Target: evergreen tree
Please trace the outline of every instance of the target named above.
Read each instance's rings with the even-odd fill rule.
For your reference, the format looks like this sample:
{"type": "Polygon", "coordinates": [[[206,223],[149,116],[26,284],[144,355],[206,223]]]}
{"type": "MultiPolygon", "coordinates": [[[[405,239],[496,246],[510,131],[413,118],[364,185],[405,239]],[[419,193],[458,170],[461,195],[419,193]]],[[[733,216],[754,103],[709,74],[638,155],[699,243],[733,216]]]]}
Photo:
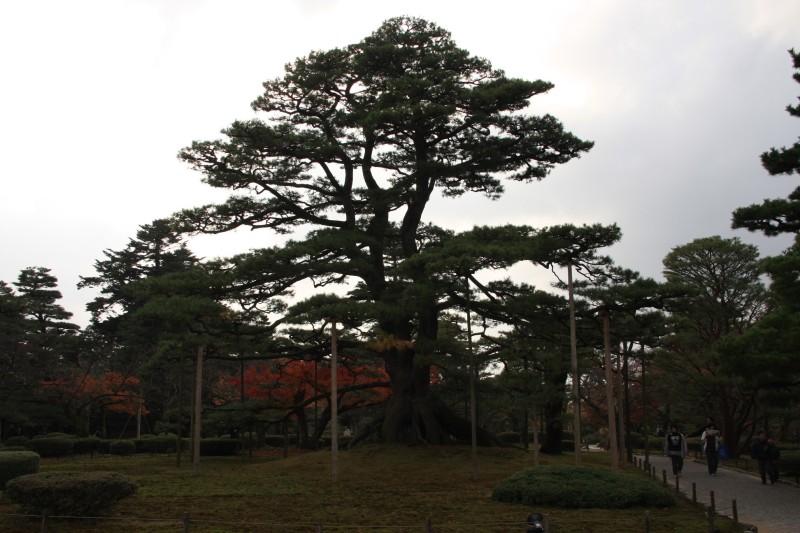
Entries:
{"type": "Polygon", "coordinates": [[[312,230],[304,237],[280,249],[261,250],[236,258],[241,287],[260,297],[276,297],[301,280],[312,279],[317,285],[355,281],[359,285],[352,297],[376,304],[373,319],[384,339],[381,354],[393,386],[381,432],[388,441],[447,442],[451,433],[430,393],[430,363],[422,353],[436,341],[441,304],[430,274],[421,263],[402,266],[429,248],[439,247],[449,234],[423,222],[426,208],[434,194],[455,198],[474,191],[494,199],[503,193],[503,180],[527,182],[543,179],[555,166],[578,156],[593,145],[567,133],[554,117],[524,114],[531,98],[552,88],[549,82],[514,79],[455,45],[449,33],[434,24],[413,17],[387,20],[374,34],[351,46],[312,54],[287,66],[284,77],[264,83],[265,93],[252,104],[266,119],[234,122],[225,132],[226,140],[193,143],[180,156],[203,174],[208,185],[237,191],[226,203],[184,211],[177,217],[192,231],[219,233],[241,227],[268,228],[280,233],[312,230]]]}

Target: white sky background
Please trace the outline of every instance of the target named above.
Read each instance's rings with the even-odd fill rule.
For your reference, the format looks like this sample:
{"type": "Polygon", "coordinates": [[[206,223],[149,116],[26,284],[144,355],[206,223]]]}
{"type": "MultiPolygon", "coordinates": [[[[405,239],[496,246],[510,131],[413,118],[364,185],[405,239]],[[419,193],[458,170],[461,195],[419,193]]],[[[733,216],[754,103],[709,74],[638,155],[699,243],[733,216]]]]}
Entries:
{"type": "MultiPolygon", "coordinates": [[[[796,185],[796,177],[770,177],[760,166],[759,155],[771,147],[789,146],[797,139],[800,123],[784,110],[800,93],[786,49],[800,47],[800,3],[795,0],[671,0],[405,1],[400,3],[360,0],[204,0],[42,0],[0,3],[0,279],[10,283],[28,266],[47,266],[58,279],[64,305],[82,326],[89,320],[83,306],[96,294],[75,288],[80,276],[90,276],[104,249],[121,250],[142,224],[223,197],[200,182],[201,177],[177,160],[176,153],[194,140],[210,140],[234,120],[253,117],[249,105],[261,92],[261,82],[282,76],[284,65],[312,51],[344,46],[363,39],[389,17],[405,15],[423,17],[449,30],[459,46],[487,59],[510,76],[554,82],[549,94],[533,98],[532,113],[553,113],[573,134],[596,143],[592,152],[558,168],[541,183],[509,186],[503,199],[493,202],[476,195],[438,202],[427,210],[427,219],[456,230],[509,223],[543,226],[565,223],[619,223],[624,239],[607,251],[619,265],[661,280],[661,260],[673,247],[710,235],[737,236],[760,247],[764,256],[780,252],[789,242],[729,229],[732,210],[771,197],[785,197],[796,185]]],[[[271,243],[263,232],[193,241],[192,247],[201,257],[223,256],[271,243]]]]}

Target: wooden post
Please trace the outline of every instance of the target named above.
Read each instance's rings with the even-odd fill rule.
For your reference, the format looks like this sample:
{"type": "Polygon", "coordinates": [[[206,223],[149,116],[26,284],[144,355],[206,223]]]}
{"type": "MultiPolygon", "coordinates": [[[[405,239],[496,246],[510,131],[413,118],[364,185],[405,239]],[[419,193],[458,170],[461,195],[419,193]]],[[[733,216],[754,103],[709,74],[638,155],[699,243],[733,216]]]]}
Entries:
{"type": "Polygon", "coordinates": [[[467,330],[467,343],[469,359],[470,408],[471,428],[471,442],[472,472],[471,477],[472,481],[478,481],[477,442],[477,410],[476,375],[477,367],[474,356],[472,340],[471,321],[470,294],[469,279],[465,275],[466,291],[466,308],[467,330]]]}
{"type": "Polygon", "coordinates": [[[611,461],[611,468],[614,472],[619,469],[619,463],[617,439],[617,431],[615,409],[614,378],[611,365],[610,313],[606,308],[602,312],[603,318],[604,340],[604,358],[606,387],[606,394],[608,414],[608,429],[609,449],[611,461]]]}
{"type": "Polygon", "coordinates": [[[188,533],[190,529],[190,515],[188,512],[184,512],[186,513],[183,513],[183,518],[182,522],[183,526],[183,533],[188,533]]]}
{"type": "Polygon", "coordinates": [[[665,487],[667,484],[667,472],[666,470],[662,470],[662,482],[665,487]]]}
{"type": "Polygon", "coordinates": [[[712,513],[715,513],[715,496],[714,491],[710,491],[710,508],[712,513]]]}
{"type": "Polygon", "coordinates": [[[692,501],[693,503],[697,503],[697,491],[696,484],[694,481],[692,484],[692,501]]]}
{"type": "Polygon", "coordinates": [[[709,506],[707,509],[708,519],[708,532],[710,533],[714,533],[714,512],[713,508],[709,506]]]}
{"type": "Polygon", "coordinates": [[[426,521],[425,528],[425,532],[428,533],[432,533],[432,523],[430,518],[427,518],[426,521]]]}
{"type": "Polygon", "coordinates": [[[625,381],[623,373],[623,356],[618,353],[617,360],[617,368],[614,374],[615,380],[614,385],[616,388],[618,425],[618,444],[620,465],[624,466],[627,459],[626,441],[625,408],[625,381]]]}
{"type": "Polygon", "coordinates": [[[337,329],[336,318],[332,319],[331,346],[331,440],[332,478],[333,482],[338,481],[338,380],[337,329]]]}
{"type": "Polygon", "coordinates": [[[581,466],[581,429],[580,406],[580,394],[579,390],[580,378],[580,374],[578,368],[576,322],[573,283],[573,264],[571,260],[567,263],[568,285],[568,294],[570,329],[571,362],[572,370],[573,424],[575,462],[576,466],[581,466]]]}
{"type": "Polygon", "coordinates": [[[650,515],[649,511],[645,511],[644,528],[644,532],[647,533],[651,533],[651,522],[650,515]]]}
{"type": "Polygon", "coordinates": [[[47,526],[49,510],[46,509],[42,511],[41,520],[41,525],[40,523],[41,529],[41,533],[46,533],[47,531],[47,526]]]}
{"type": "Polygon", "coordinates": [[[732,510],[733,520],[735,524],[739,524],[738,516],[738,512],[736,499],[732,499],[732,510]]]}
{"type": "Polygon", "coordinates": [[[204,346],[200,345],[197,350],[197,357],[195,383],[194,408],[194,421],[193,444],[193,463],[194,471],[197,472],[200,465],[200,442],[201,438],[202,386],[203,361],[204,357],[204,346]]]}

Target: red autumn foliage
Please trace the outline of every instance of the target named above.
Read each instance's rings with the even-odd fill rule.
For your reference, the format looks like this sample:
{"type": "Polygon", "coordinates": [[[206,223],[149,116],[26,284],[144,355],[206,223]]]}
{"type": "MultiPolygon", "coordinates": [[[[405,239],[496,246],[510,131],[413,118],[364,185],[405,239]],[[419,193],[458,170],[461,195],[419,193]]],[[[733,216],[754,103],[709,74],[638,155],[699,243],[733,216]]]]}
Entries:
{"type": "MultiPolygon", "coordinates": [[[[64,403],[74,403],[80,408],[89,408],[94,402],[102,402],[105,408],[111,411],[129,414],[134,414],[140,409],[139,379],[131,376],[124,376],[115,372],[107,372],[97,377],[92,375],[75,372],[63,378],[40,382],[43,388],[58,395],[64,403]]],[[[142,414],[148,414],[148,410],[142,406],[142,414]]]]}
{"type": "MultiPolygon", "coordinates": [[[[331,368],[326,364],[320,364],[315,361],[279,360],[253,366],[245,370],[244,375],[245,396],[249,399],[266,400],[289,407],[308,399],[318,396],[329,396],[331,388],[331,368]]],[[[382,368],[376,366],[347,364],[341,362],[337,369],[337,387],[339,391],[339,405],[341,409],[367,403],[379,403],[389,396],[389,387],[370,387],[370,384],[389,382],[388,376],[382,368]]],[[[238,390],[241,385],[241,375],[228,379],[228,385],[238,390]]]]}

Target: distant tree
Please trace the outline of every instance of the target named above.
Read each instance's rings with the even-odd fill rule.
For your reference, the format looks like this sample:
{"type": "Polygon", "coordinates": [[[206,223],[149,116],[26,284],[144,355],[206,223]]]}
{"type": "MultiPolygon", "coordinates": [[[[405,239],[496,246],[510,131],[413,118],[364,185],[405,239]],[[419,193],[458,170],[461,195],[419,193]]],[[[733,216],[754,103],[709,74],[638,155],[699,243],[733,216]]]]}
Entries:
{"type": "MultiPolygon", "coordinates": [[[[781,254],[764,260],[761,266],[771,279],[770,287],[772,296],[779,306],[740,338],[728,340],[722,347],[731,365],[754,380],[764,384],[764,390],[759,400],[759,413],[763,416],[765,429],[770,430],[767,418],[770,412],[782,413],[782,427],[786,428],[792,422],[800,419],[797,414],[800,403],[800,366],[796,355],[800,330],[800,186],[783,199],[768,199],[759,204],[737,209],[733,214],[733,227],[761,232],[765,235],[794,234],[794,243],[781,254]]],[[[791,146],[771,149],[761,155],[762,164],[771,176],[800,174],[800,141],[791,146]]],[[[795,71],[793,78],[800,84],[800,54],[789,49],[795,71]]],[[[800,106],[788,105],[786,109],[791,116],[800,117],[800,106]]]]}
{"type": "Polygon", "coordinates": [[[2,371],[0,375],[0,440],[4,439],[10,430],[10,424],[20,427],[25,423],[25,416],[21,405],[31,394],[32,387],[35,387],[35,365],[27,351],[27,340],[29,325],[24,315],[25,305],[21,298],[17,296],[7,283],[0,281],[0,367],[2,371]]]}
{"type": "Polygon", "coordinates": [[[771,303],[762,280],[757,247],[742,243],[738,238],[727,239],[716,236],[699,239],[673,249],[663,260],[666,280],[686,288],[688,296],[673,301],[668,308],[671,314],[671,335],[663,341],[663,392],[674,416],[683,416],[688,428],[693,416],[698,427],[707,416],[713,416],[722,427],[723,437],[733,453],[738,453],[739,442],[753,426],[754,409],[762,384],[737,371],[728,364],[719,348],[721,341],[729,336],[740,336],[755,325],[769,311],[771,303]]]}
{"type": "Polygon", "coordinates": [[[372,318],[385,340],[381,353],[393,388],[381,431],[387,441],[447,442],[451,436],[446,419],[451,418],[430,395],[430,363],[425,351],[436,341],[444,276],[436,278],[420,264],[404,270],[403,263],[449,238],[448,232],[424,223],[426,207],[436,194],[455,198],[474,191],[494,199],[503,193],[503,181],[529,182],[545,178],[552,168],[579,155],[593,145],[570,135],[554,117],[523,114],[531,97],[548,91],[553,84],[509,78],[483,60],[456,46],[448,32],[433,24],[416,18],[394,18],[357,44],[324,52],[315,52],[288,65],[284,77],[264,83],[265,93],[252,104],[267,119],[236,122],[225,131],[226,140],[196,142],[180,153],[182,158],[205,175],[206,184],[236,192],[226,203],[184,211],[177,218],[193,231],[219,234],[239,227],[268,228],[283,234],[310,228],[308,235],[280,249],[259,250],[235,259],[243,288],[257,292],[254,297],[276,297],[301,280],[312,280],[318,285],[345,282],[358,283],[352,298],[376,304],[372,318]]]}
{"type": "Polygon", "coordinates": [[[108,372],[98,375],[76,370],[59,378],[41,382],[42,387],[52,402],[62,405],[68,418],[74,421],[79,433],[90,434],[89,424],[93,414],[103,417],[107,411],[133,415],[139,413],[146,415],[148,411],[144,404],[139,392],[139,379],[131,376],[123,376],[115,372],[108,372]]]}
{"type": "MultiPolygon", "coordinates": [[[[787,232],[797,234],[800,229],[800,186],[785,199],[767,199],[763,203],[740,208],[733,212],[733,228],[745,228],[751,231],[760,231],[768,236],[772,236],[787,232]]],[[[773,148],[761,155],[762,164],[770,175],[791,174],[800,174],[800,142],[795,142],[791,147],[773,148]]],[[[800,84],[800,54],[791,49],[789,53],[792,58],[794,67],[796,71],[793,77],[800,84]]],[[[788,105],[786,109],[789,114],[795,117],[800,117],[800,106],[794,106],[788,105]]]]}

